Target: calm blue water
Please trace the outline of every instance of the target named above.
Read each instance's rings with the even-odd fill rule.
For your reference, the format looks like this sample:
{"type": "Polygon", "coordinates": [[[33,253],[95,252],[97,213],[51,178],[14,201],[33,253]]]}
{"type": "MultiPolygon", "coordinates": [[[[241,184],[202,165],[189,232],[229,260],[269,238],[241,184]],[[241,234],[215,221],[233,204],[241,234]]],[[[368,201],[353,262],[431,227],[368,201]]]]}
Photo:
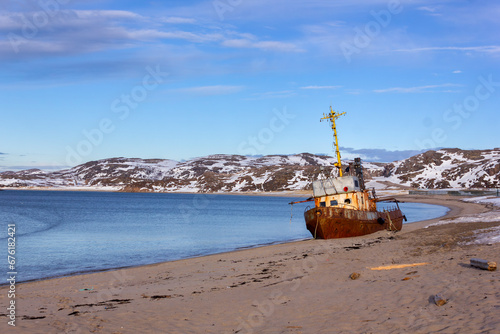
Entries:
{"type": "MultiPolygon", "coordinates": [[[[294,198],[268,196],[132,193],[33,191],[0,191],[0,252],[4,254],[1,266],[4,276],[9,271],[7,265],[7,224],[16,224],[16,258],[17,282],[82,272],[154,263],[228,251],[243,247],[250,247],[263,244],[283,242],[311,237],[305,227],[303,212],[307,204],[294,205],[293,218],[290,224],[290,208],[288,204],[294,198]]],[[[411,222],[437,217],[446,214],[447,208],[424,204],[402,203],[401,208],[411,222]]]]}

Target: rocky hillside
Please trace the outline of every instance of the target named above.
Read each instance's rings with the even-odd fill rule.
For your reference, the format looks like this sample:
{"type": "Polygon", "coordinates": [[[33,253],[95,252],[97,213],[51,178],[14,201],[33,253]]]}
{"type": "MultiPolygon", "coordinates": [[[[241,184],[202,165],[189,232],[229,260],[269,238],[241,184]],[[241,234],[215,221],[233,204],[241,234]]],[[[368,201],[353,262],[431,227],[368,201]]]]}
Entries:
{"type": "Polygon", "coordinates": [[[178,162],[170,160],[115,158],[88,162],[70,169],[54,172],[45,172],[35,169],[16,172],[6,172],[0,173],[0,186],[7,187],[38,187],[81,188],[101,189],[131,191],[151,191],[164,192],[168,191],[187,192],[233,192],[298,190],[308,187],[311,181],[317,177],[320,172],[330,168],[333,163],[333,158],[326,156],[318,156],[305,153],[296,155],[286,156],[277,155],[260,157],[250,157],[235,155],[214,155],[190,160],[186,162],[178,162]]]}
{"type": "Polygon", "coordinates": [[[436,151],[428,151],[410,158],[385,165],[382,177],[394,183],[415,188],[433,189],[456,188],[493,188],[500,185],[500,148],[490,150],[475,150],[443,149],[436,151]]]}
{"type": "MultiPolygon", "coordinates": [[[[65,170],[53,172],[46,172],[36,169],[14,172],[0,172],[0,188],[45,188],[135,191],[176,192],[258,192],[302,190],[311,188],[311,182],[321,174],[330,174],[335,159],[331,157],[304,153],[295,155],[275,155],[260,157],[253,157],[234,155],[213,155],[182,162],[159,159],[144,159],[116,158],[93,161],[65,170]]],[[[476,188],[493,187],[500,182],[500,149],[477,151],[464,151],[456,149],[444,149],[437,151],[429,151],[404,160],[386,164],[363,162],[366,178],[380,183],[385,182],[415,188],[476,188]]]]}

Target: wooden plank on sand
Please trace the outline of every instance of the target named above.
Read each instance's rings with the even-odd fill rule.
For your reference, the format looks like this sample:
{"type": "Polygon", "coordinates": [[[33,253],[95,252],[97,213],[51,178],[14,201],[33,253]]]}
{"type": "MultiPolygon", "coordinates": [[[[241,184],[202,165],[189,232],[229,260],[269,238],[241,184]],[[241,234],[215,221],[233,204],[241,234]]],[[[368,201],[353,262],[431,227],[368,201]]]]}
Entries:
{"type": "Polygon", "coordinates": [[[372,270],[384,270],[397,269],[410,267],[426,265],[430,263],[425,262],[427,263],[422,263],[404,264],[392,265],[382,266],[370,268],[372,270]]]}

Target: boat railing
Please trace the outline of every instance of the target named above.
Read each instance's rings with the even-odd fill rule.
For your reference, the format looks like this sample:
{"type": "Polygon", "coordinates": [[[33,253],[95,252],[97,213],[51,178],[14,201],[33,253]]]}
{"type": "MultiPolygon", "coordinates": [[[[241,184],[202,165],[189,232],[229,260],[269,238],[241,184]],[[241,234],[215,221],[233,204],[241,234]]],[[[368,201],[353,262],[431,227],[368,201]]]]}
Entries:
{"type": "MultiPolygon", "coordinates": [[[[340,209],[344,209],[359,210],[363,210],[351,204],[339,203],[338,205],[334,206],[326,206],[323,208],[332,207],[330,208],[340,209]]],[[[304,212],[306,212],[310,210],[311,208],[312,207],[308,206],[304,209],[304,212]]]]}
{"type": "Polygon", "coordinates": [[[387,212],[391,212],[401,210],[397,207],[386,207],[388,208],[383,208],[382,210],[387,212]]]}

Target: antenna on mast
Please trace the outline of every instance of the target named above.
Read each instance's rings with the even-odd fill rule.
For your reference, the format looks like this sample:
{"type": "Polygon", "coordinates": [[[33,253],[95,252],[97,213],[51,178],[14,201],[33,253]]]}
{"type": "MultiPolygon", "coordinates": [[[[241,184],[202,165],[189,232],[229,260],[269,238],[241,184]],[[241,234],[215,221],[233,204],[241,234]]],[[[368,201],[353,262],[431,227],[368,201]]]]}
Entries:
{"type": "Polygon", "coordinates": [[[341,162],[341,158],[338,144],[338,140],[335,120],[341,116],[346,114],[346,112],[340,113],[333,111],[332,107],[330,105],[330,113],[326,114],[323,114],[324,117],[320,119],[320,121],[327,120],[331,122],[331,126],[334,133],[335,145],[336,152],[337,158],[337,162],[333,165],[339,169],[339,176],[341,177],[343,176],[341,162]]]}

